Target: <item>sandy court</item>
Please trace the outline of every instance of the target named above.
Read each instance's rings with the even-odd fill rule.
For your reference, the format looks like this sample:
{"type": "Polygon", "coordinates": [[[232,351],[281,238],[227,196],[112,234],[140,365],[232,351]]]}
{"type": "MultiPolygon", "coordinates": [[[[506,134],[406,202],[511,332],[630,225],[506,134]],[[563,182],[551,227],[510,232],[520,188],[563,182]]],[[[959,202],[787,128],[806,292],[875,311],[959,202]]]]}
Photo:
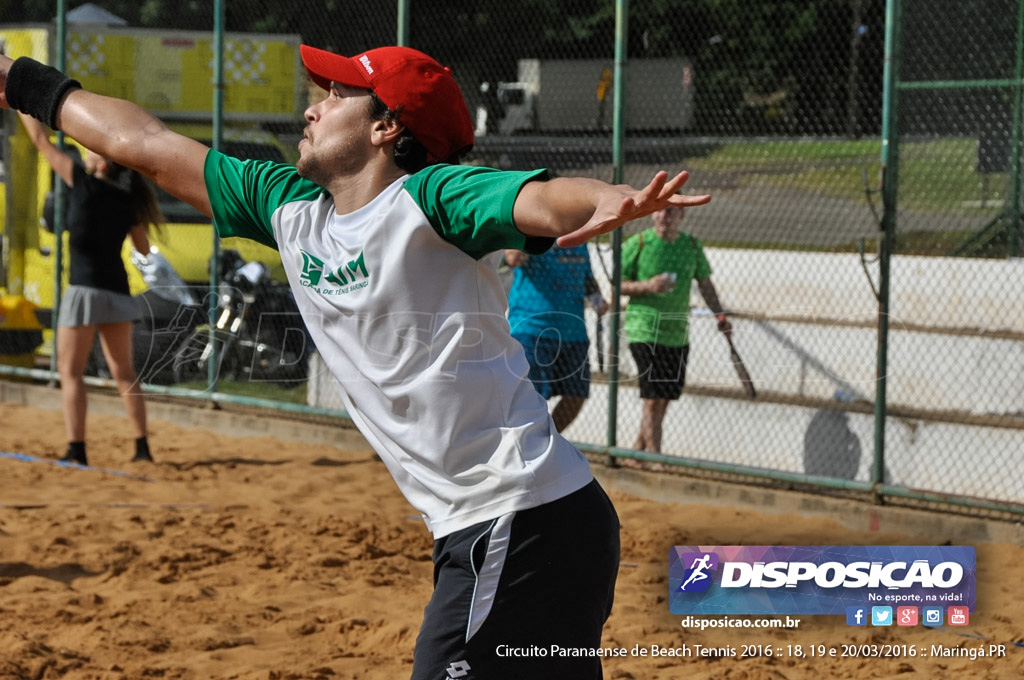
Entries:
{"type": "MultiPolygon", "coordinates": [[[[0,680],[181,678],[186,679],[390,679],[407,677],[422,609],[430,594],[430,535],[399,493],[384,467],[367,448],[291,441],[268,436],[239,437],[153,418],[150,430],[156,465],[130,464],[131,442],[122,416],[90,413],[88,445],[92,470],[0,455],[0,680]]],[[[850,530],[832,519],[718,505],[661,503],[610,489],[622,521],[623,554],[614,612],[606,627],[604,645],[612,648],[757,645],[785,649],[885,643],[966,648],[1006,644],[1006,658],[802,658],[789,653],[744,658],[615,657],[604,662],[606,678],[646,680],[694,679],[945,678],[1020,679],[1024,674],[1024,550],[1018,541],[978,543],[978,606],[967,629],[849,628],[841,617],[805,617],[798,627],[782,630],[685,630],[667,608],[667,551],[680,544],[940,544],[950,537],[850,530]]],[[[60,411],[0,402],[0,451],[55,460],[65,445],[60,411]]]]}

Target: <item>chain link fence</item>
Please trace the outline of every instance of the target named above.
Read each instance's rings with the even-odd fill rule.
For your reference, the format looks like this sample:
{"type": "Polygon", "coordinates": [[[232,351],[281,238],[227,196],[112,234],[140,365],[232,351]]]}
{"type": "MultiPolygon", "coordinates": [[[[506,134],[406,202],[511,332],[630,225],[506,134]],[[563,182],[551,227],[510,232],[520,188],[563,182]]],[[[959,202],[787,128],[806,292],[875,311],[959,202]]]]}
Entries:
{"type": "Polygon", "coordinates": [[[922,464],[913,453],[929,454],[929,467],[957,469],[955,485],[931,479],[929,487],[975,496],[1021,501],[1020,475],[1007,465],[1023,449],[1020,424],[1024,409],[1024,361],[1021,353],[1024,324],[1019,297],[1021,217],[1020,172],[1024,4],[1014,0],[978,3],[903,1],[892,36],[898,55],[888,113],[893,148],[898,149],[898,160],[886,186],[899,198],[894,220],[891,319],[894,324],[889,339],[890,403],[909,417],[920,416],[921,425],[912,431],[888,421],[886,450],[891,472],[922,464]]]}
{"type": "MultiPolygon", "coordinates": [[[[1018,512],[1024,499],[1024,475],[1010,464],[1024,449],[1024,305],[1020,305],[1020,141],[1022,8],[1019,0],[977,2],[864,0],[759,3],[699,0],[631,4],[626,17],[613,2],[563,1],[407,3],[224,1],[224,60],[216,60],[215,3],[96,2],[116,18],[83,23],[69,12],[66,71],[92,89],[135,100],[187,134],[213,143],[217,68],[223,68],[223,136],[219,143],[230,153],[294,161],[305,105],[319,93],[306,80],[296,49],[299,42],[348,54],[396,41],[424,50],[452,69],[476,124],[476,146],[466,162],[510,169],[548,167],[552,173],[643,185],[659,170],[690,170],[687,193],[711,193],[712,203],[686,211],[677,241],[659,238],[650,219],[626,226],[619,235],[591,243],[585,251],[596,289],[577,282],[581,256],[562,257],[574,273],[534,281],[535,304],[552,303],[563,316],[582,316],[587,364],[571,363],[562,384],[578,386],[589,368],[589,396],[564,432],[588,451],[669,467],[675,464],[714,473],[926,501],[939,499],[1001,512],[1018,512]],[[642,397],[629,336],[646,297],[666,309],[657,327],[666,345],[688,341],[684,392],[664,405],[663,420],[642,397]],[[622,294],[633,276],[653,287],[649,258],[659,250],[674,250],[675,289],[622,294]],[[651,416],[662,425],[657,455],[636,452],[651,416]],[[713,313],[719,303],[731,323],[732,348],[713,313]],[[611,306],[603,315],[582,297],[596,292],[611,306]],[[748,373],[754,392],[747,391],[738,364],[748,373]],[[700,281],[713,283],[714,303],[700,281]]],[[[244,243],[214,244],[208,222],[165,196],[167,223],[153,241],[182,281],[162,279],[160,267],[133,272],[133,286],[153,311],[135,337],[141,372],[154,391],[208,390],[272,402],[299,402],[315,413],[340,409],[336,388],[310,345],[273,252],[244,243]]],[[[25,223],[35,208],[20,206],[28,195],[40,206],[51,181],[9,116],[5,121],[5,262],[8,292],[24,293],[41,307],[52,306],[55,236],[25,223]]],[[[55,3],[45,8],[24,4],[18,23],[0,26],[8,54],[56,60],[55,3]]],[[[552,338],[577,340],[555,318],[550,324],[552,338]]]]}

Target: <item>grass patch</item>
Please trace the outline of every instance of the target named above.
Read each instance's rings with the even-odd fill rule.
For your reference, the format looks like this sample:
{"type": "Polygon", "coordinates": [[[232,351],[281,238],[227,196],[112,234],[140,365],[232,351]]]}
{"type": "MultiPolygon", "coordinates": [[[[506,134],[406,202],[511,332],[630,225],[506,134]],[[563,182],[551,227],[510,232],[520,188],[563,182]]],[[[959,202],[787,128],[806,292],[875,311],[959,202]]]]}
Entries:
{"type": "MultiPolygon", "coordinates": [[[[269,382],[254,382],[218,381],[217,386],[217,392],[230,395],[262,400],[278,401],[306,405],[307,395],[307,382],[302,382],[294,386],[284,386],[269,382]]],[[[175,385],[175,387],[200,391],[207,391],[207,381],[194,381],[175,385]]]]}
{"type": "MultiPolygon", "coordinates": [[[[863,200],[866,190],[876,194],[881,190],[881,140],[808,139],[727,143],[717,146],[705,156],[690,159],[689,168],[692,172],[733,173],[735,183],[745,187],[784,185],[846,200],[863,200]]],[[[897,198],[901,209],[936,213],[961,212],[972,209],[963,206],[987,201],[995,204],[1005,200],[1009,179],[1007,174],[981,174],[977,172],[978,143],[976,139],[958,138],[923,141],[904,141],[899,148],[897,198]]]]}
{"type": "MultiPolygon", "coordinates": [[[[833,198],[858,202],[870,201],[881,215],[882,166],[880,139],[808,139],[803,140],[766,140],[726,143],[713,147],[706,156],[691,158],[689,165],[692,172],[728,174],[731,185],[749,188],[763,187],[766,195],[779,188],[796,189],[833,198]]],[[[927,215],[955,215],[992,218],[1009,195],[1010,176],[1005,173],[984,174],[977,172],[978,140],[971,138],[945,138],[923,141],[903,141],[899,146],[897,201],[899,209],[927,215]]],[[[1007,230],[996,227],[978,238],[976,232],[961,230],[911,232],[896,234],[894,253],[927,256],[951,256],[972,239],[976,241],[964,255],[974,257],[1007,258],[1011,249],[1007,230]]],[[[742,242],[708,239],[706,245],[725,248],[834,252],[856,252],[862,246],[856,242],[833,247],[762,242],[742,242]]],[[[866,239],[862,247],[868,252],[878,252],[877,239],[866,239]]]]}
{"type": "MultiPolygon", "coordinates": [[[[894,240],[893,254],[899,255],[928,256],[935,257],[949,257],[971,238],[976,236],[976,232],[964,230],[952,230],[950,231],[923,231],[898,234],[894,240]]],[[[828,247],[811,244],[717,240],[705,240],[704,246],[727,249],[742,249],[797,252],[853,253],[862,251],[868,255],[877,254],[879,250],[879,240],[874,238],[864,239],[863,243],[854,242],[828,247]]],[[[1007,259],[1010,255],[1007,233],[995,234],[994,236],[962,255],[979,258],[1007,259]]]]}

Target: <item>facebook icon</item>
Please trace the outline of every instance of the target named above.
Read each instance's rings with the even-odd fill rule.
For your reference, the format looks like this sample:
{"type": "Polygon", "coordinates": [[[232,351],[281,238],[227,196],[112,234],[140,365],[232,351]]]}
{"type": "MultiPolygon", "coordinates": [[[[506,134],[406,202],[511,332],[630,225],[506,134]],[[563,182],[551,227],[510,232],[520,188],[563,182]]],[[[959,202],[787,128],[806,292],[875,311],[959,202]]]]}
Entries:
{"type": "Polygon", "coordinates": [[[866,626],[867,624],[866,607],[851,606],[846,608],[846,622],[848,626],[866,626]]]}

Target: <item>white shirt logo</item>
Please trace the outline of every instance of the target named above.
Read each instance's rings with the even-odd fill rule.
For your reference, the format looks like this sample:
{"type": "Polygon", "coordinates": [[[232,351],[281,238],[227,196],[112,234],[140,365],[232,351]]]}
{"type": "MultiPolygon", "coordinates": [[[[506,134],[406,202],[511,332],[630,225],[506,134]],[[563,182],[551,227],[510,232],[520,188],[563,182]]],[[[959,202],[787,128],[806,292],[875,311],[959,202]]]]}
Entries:
{"type": "Polygon", "coordinates": [[[359,61],[363,66],[367,73],[372,75],[374,72],[372,66],[371,66],[369,57],[363,54],[359,59],[359,61]]]}

